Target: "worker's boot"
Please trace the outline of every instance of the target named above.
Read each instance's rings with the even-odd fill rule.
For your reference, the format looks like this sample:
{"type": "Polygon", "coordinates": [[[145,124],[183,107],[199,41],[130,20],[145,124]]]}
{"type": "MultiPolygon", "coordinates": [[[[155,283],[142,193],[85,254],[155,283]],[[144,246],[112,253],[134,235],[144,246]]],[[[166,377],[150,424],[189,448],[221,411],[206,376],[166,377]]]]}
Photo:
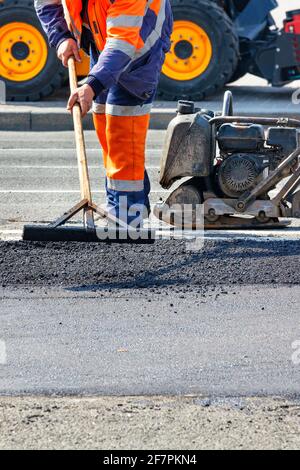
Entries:
{"type": "Polygon", "coordinates": [[[106,184],[107,200],[106,210],[108,214],[108,218],[110,222],[121,226],[128,225],[134,228],[142,228],[144,219],[148,219],[151,212],[149,197],[150,189],[150,181],[147,173],[145,170],[145,176],[143,184],[143,189],[140,191],[117,191],[113,189],[106,184]]]}

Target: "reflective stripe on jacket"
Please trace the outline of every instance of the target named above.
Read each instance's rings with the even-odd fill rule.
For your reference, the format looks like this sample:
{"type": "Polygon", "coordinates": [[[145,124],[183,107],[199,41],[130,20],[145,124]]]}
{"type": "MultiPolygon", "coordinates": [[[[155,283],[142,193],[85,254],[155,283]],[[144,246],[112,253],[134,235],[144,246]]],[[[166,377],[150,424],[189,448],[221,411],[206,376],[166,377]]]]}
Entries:
{"type": "MultiPolygon", "coordinates": [[[[128,90],[134,92],[137,82],[144,80],[144,86],[134,94],[145,100],[157,82],[164,56],[170,47],[170,37],[172,30],[172,14],[169,0],[88,0],[88,14],[90,25],[100,57],[92,69],[89,76],[89,82],[97,94],[118,82],[122,83],[128,90]]],[[[82,20],[81,16],[82,0],[35,0],[35,5],[38,15],[47,34],[51,45],[56,46],[65,38],[74,36],[80,44],[82,29],[82,20]]]]}

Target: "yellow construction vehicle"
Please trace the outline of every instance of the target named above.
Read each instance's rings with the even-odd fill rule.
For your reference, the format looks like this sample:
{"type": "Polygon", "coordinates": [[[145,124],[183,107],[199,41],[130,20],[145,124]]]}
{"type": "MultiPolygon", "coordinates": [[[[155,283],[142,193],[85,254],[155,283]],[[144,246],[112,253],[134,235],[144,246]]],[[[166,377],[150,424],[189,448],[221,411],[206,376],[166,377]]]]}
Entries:
{"type": "MultiPolygon", "coordinates": [[[[6,83],[7,95],[7,101],[36,101],[50,95],[65,84],[67,77],[67,72],[58,61],[55,50],[48,47],[45,35],[35,13],[33,0],[0,0],[0,78],[6,83]]],[[[201,23],[192,21],[196,11],[190,11],[191,4],[195,4],[197,16],[201,18],[207,7],[207,3],[212,4],[218,9],[218,23],[220,14],[224,21],[226,15],[223,9],[211,0],[195,0],[185,2],[170,0],[174,9],[175,23],[172,50],[167,59],[163,70],[162,81],[159,92],[161,98],[172,99],[182,95],[181,85],[192,84],[189,94],[193,95],[193,90],[200,88],[198,79],[205,74],[213,60],[213,45],[208,33],[205,29],[207,20],[201,23]]],[[[228,33],[224,40],[225,47],[228,51],[224,56],[233,55],[227,66],[226,79],[217,78],[218,88],[222,86],[232,73],[237,61],[237,40],[234,33],[228,33]],[[235,48],[232,53],[231,35],[235,43],[235,48]]],[[[79,76],[85,76],[89,69],[89,59],[85,56],[82,64],[78,66],[77,72],[79,76]]],[[[215,28],[222,31],[222,25],[215,23],[215,28]]],[[[228,28],[228,20],[226,16],[226,27],[228,28]]],[[[218,76],[212,69],[213,76],[218,76]]],[[[209,14],[214,16],[214,10],[209,14]]],[[[210,90],[216,88],[210,86],[210,90]]]]}
{"type": "MultiPolygon", "coordinates": [[[[48,96],[65,84],[68,75],[66,70],[61,64],[57,58],[55,49],[49,47],[44,33],[35,12],[33,0],[0,0],[0,78],[6,83],[6,90],[7,100],[12,101],[36,101],[48,96]]],[[[79,68],[78,72],[84,76],[88,71],[88,59],[87,57],[79,68]]]]}
{"type": "MultiPolygon", "coordinates": [[[[223,88],[224,85],[233,81],[249,72],[266,79],[271,85],[280,86],[300,78],[300,11],[288,12],[282,29],[277,28],[271,15],[272,10],[277,6],[277,0],[170,0],[174,15],[174,29],[171,50],[167,55],[161,76],[158,97],[165,100],[187,99],[200,100],[223,88]]],[[[45,35],[35,13],[33,0],[0,0],[0,77],[6,84],[8,100],[21,101],[34,101],[46,97],[62,86],[67,81],[67,71],[62,66],[56,56],[56,51],[48,47],[45,35]]],[[[85,57],[77,70],[78,76],[86,76],[89,69],[89,58],[85,57]]]]}

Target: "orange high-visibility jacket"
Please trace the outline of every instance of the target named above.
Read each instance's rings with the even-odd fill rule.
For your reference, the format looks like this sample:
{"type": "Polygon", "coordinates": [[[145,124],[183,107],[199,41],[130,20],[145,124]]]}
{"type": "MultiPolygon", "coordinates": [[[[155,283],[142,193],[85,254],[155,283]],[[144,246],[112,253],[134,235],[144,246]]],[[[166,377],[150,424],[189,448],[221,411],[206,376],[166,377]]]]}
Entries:
{"type": "MultiPolygon", "coordinates": [[[[152,88],[156,85],[165,53],[169,50],[172,27],[172,14],[169,0],[87,0],[87,7],[88,26],[92,33],[95,43],[100,55],[99,59],[90,72],[88,81],[97,94],[117,83],[122,75],[122,82],[131,91],[136,90],[136,95],[142,97],[150,93],[152,88]],[[143,80],[143,87],[139,82],[143,80]]],[[[35,5],[38,15],[52,45],[56,47],[64,40],[69,37],[74,37],[80,45],[83,26],[82,12],[83,4],[82,0],[36,0],[35,5]]]]}

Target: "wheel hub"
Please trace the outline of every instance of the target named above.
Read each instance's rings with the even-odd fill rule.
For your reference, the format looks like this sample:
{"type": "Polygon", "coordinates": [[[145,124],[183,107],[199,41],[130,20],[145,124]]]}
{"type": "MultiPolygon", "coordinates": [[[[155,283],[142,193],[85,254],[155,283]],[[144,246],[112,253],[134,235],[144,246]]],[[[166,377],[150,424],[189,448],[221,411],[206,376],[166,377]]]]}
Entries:
{"type": "Polygon", "coordinates": [[[14,59],[19,60],[25,60],[30,54],[30,49],[28,45],[26,43],[19,41],[14,44],[11,49],[11,53],[14,59]]]}
{"type": "Polygon", "coordinates": [[[168,77],[175,80],[184,81],[195,79],[206,71],[212,59],[213,52],[211,40],[205,30],[197,24],[190,21],[175,21],[173,32],[171,39],[171,49],[166,58],[163,68],[163,73],[168,77]]]}
{"type": "Polygon", "coordinates": [[[177,57],[183,60],[189,59],[192,55],[194,51],[193,45],[188,41],[184,40],[180,40],[176,45],[175,44],[174,51],[177,57]]]}
{"type": "Polygon", "coordinates": [[[40,31],[34,26],[27,23],[17,22],[13,22],[5,25],[0,28],[0,76],[9,80],[19,82],[31,80],[37,76],[43,69],[47,61],[48,51],[46,42],[40,31]]]}

